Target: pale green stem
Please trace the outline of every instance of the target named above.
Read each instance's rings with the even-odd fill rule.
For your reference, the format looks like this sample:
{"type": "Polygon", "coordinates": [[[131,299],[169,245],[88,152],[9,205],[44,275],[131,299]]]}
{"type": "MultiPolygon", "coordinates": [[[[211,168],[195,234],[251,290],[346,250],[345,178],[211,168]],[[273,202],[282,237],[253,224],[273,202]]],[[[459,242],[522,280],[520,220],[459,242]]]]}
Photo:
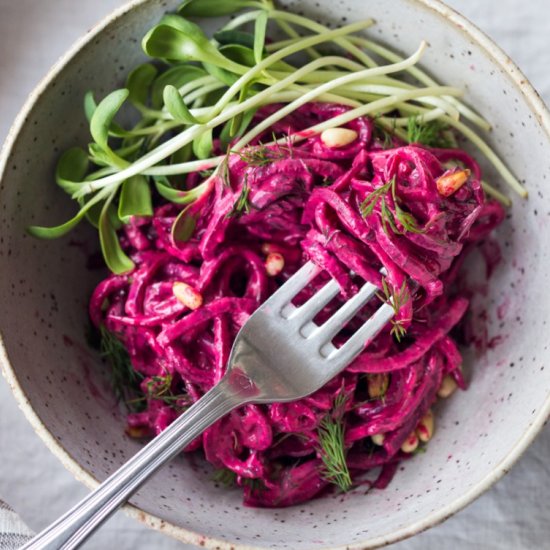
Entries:
{"type": "Polygon", "coordinates": [[[194,80],[186,84],[179,88],[179,92],[182,97],[186,97],[186,96],[194,91],[198,88],[219,82],[217,79],[210,75],[209,75],[194,80]]]}
{"type": "Polygon", "coordinates": [[[279,50],[290,45],[297,43],[301,38],[296,32],[296,36],[288,39],[278,41],[268,44],[267,43],[265,47],[267,52],[271,53],[279,50]]]}
{"type": "MultiPolygon", "coordinates": [[[[313,72],[302,77],[301,81],[308,84],[318,84],[327,82],[345,76],[351,72],[364,69],[364,67],[360,66],[356,68],[352,68],[348,71],[340,71],[330,70],[313,72]]],[[[365,80],[364,84],[384,84],[413,89],[414,86],[401,85],[401,86],[392,79],[385,77],[379,77],[371,79],[365,80]]],[[[269,75],[276,79],[283,79],[292,73],[282,71],[270,70],[269,75]]]]}
{"type": "Polygon", "coordinates": [[[485,181],[481,180],[481,184],[486,194],[490,196],[499,202],[506,207],[511,207],[512,203],[511,199],[505,195],[485,181]]]}
{"type": "Polygon", "coordinates": [[[189,162],[171,165],[154,167],[148,169],[143,172],[143,175],[150,176],[161,176],[180,175],[205,170],[215,167],[221,163],[224,159],[225,155],[220,156],[202,160],[189,161],[189,162]]]}
{"type": "MultiPolygon", "coordinates": [[[[366,48],[384,59],[393,63],[399,62],[403,58],[394,52],[375,42],[362,37],[350,36],[349,41],[366,48]]],[[[490,131],[491,127],[490,123],[466,105],[455,98],[443,98],[453,105],[465,118],[486,131],[490,131]]],[[[430,77],[421,69],[417,67],[410,67],[406,71],[424,85],[431,86],[438,85],[437,81],[430,77]]],[[[281,48],[290,46],[298,40],[294,38],[277,42],[266,46],[269,52],[277,50],[281,48]]]]}
{"type": "MultiPolygon", "coordinates": [[[[288,24],[284,21],[276,20],[276,23],[282,31],[286,33],[290,37],[294,40],[294,44],[296,39],[301,39],[299,33],[288,24]]],[[[310,58],[314,60],[323,56],[313,48],[308,48],[306,51],[310,58]]],[[[266,44],[266,49],[269,53],[270,49],[269,51],[266,44]]]]}
{"type": "Polygon", "coordinates": [[[205,96],[209,93],[216,91],[225,87],[225,84],[218,81],[206,86],[204,86],[187,95],[183,98],[186,104],[190,104],[200,98],[205,96]]]}
{"type": "MultiPolygon", "coordinates": [[[[240,77],[227,91],[212,110],[211,117],[213,118],[223,111],[229,102],[239,93],[241,89],[273,64],[310,46],[333,40],[341,36],[356,32],[365,28],[372,23],[363,21],[333,30],[321,35],[316,35],[305,38],[297,45],[293,45],[283,49],[271,55],[249,70],[240,77]]],[[[321,66],[327,64],[323,63],[321,66]]]]}
{"type": "Polygon", "coordinates": [[[93,181],[98,178],[108,175],[110,175],[117,172],[117,170],[111,166],[107,166],[107,167],[102,168],[86,176],[85,181],[93,181]]]}
{"type": "MultiPolygon", "coordinates": [[[[359,117],[371,114],[375,115],[381,110],[392,106],[399,102],[411,100],[425,95],[444,94],[451,94],[458,93],[456,89],[448,87],[434,87],[400,92],[391,96],[348,111],[289,137],[294,141],[300,141],[325,130],[343,125],[359,117]]],[[[238,141],[234,147],[235,151],[246,146],[249,142],[276,122],[302,105],[312,100],[315,96],[328,88],[328,84],[312,91],[279,110],[256,126],[238,141]]]]}
{"type": "MultiPolygon", "coordinates": [[[[121,182],[128,178],[138,174],[160,162],[178,150],[198,137],[210,128],[214,128],[241,113],[260,104],[276,92],[283,89],[297,80],[301,74],[309,71],[330,62],[330,58],[324,58],[312,62],[298,70],[292,75],[234,107],[229,107],[222,113],[204,125],[190,127],[139,159],[131,166],[118,173],[85,185],[75,195],[75,199],[114,182],[121,182]]],[[[405,61],[397,64],[369,69],[353,74],[348,74],[344,77],[319,87],[315,90],[318,95],[347,82],[352,82],[370,75],[376,76],[399,71],[409,65],[417,62],[425,48],[425,43],[422,43],[417,52],[405,61]]],[[[455,93],[455,89],[450,93],[455,93]]],[[[414,97],[422,96],[418,94],[414,97]]]]}
{"type": "MultiPolygon", "coordinates": [[[[128,137],[133,137],[146,136],[153,135],[159,133],[164,133],[170,130],[182,125],[180,122],[175,122],[171,116],[170,118],[171,122],[165,122],[146,128],[135,130],[130,130],[131,135],[128,137]]],[[[159,119],[159,121],[166,119],[159,119]]]]}
{"type": "MultiPolygon", "coordinates": [[[[389,86],[354,84],[354,85],[338,87],[337,91],[341,93],[345,93],[349,90],[385,96],[407,88],[398,88],[389,86]]],[[[443,98],[429,97],[423,97],[420,101],[425,104],[432,105],[441,109],[447,114],[456,120],[461,116],[456,108],[443,98]]]]}
{"type": "MultiPolygon", "coordinates": [[[[397,62],[403,58],[394,52],[375,42],[361,37],[349,37],[351,41],[375,53],[384,59],[393,63],[397,62]]],[[[455,106],[464,117],[479,127],[487,131],[491,131],[491,125],[486,120],[463,103],[451,98],[445,98],[455,105],[455,106]]],[[[428,86],[438,85],[438,82],[429,76],[421,69],[417,67],[411,67],[408,71],[412,76],[422,83],[428,86]]]]}
{"type": "MultiPolygon", "coordinates": [[[[420,115],[416,118],[419,123],[425,123],[439,119],[445,114],[443,110],[437,108],[420,115]]],[[[410,117],[393,117],[387,118],[383,117],[378,119],[380,121],[382,120],[387,123],[391,123],[393,126],[400,127],[407,127],[410,121],[410,117]]]]}
{"type": "MultiPolygon", "coordinates": [[[[329,28],[307,18],[288,12],[274,10],[269,12],[269,17],[273,19],[288,22],[310,30],[319,34],[326,34],[332,32],[329,28]]],[[[334,42],[340,46],[368,67],[373,67],[377,66],[375,61],[352,43],[349,39],[343,38],[335,38],[334,42]]],[[[225,26],[226,29],[234,29],[256,19],[259,12],[248,12],[236,18],[225,26]]],[[[370,20],[370,26],[374,25],[374,20],[370,20]]]]}

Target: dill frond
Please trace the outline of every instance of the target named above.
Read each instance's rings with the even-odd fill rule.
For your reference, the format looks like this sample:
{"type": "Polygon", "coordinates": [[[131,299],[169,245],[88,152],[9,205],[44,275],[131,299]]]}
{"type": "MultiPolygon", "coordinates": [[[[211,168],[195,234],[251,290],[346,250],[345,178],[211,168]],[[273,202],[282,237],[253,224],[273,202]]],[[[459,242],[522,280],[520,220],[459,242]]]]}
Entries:
{"type": "Polygon", "coordinates": [[[128,352],[123,343],[119,340],[115,334],[107,330],[103,324],[99,329],[100,337],[100,356],[105,359],[111,368],[111,385],[117,401],[128,401],[129,398],[139,391],[139,385],[143,378],[141,374],[134,370],[128,352]]]}
{"type": "Polygon", "coordinates": [[[450,148],[454,146],[453,142],[449,138],[448,134],[449,126],[438,120],[423,122],[416,116],[411,116],[408,121],[407,132],[407,139],[409,143],[417,143],[436,148],[450,148]]]}
{"type": "Polygon", "coordinates": [[[348,467],[346,462],[345,435],[345,425],[343,419],[346,404],[348,397],[342,389],[335,398],[331,412],[321,421],[318,430],[318,438],[319,442],[321,459],[323,463],[322,475],[324,479],[336,485],[344,492],[349,491],[353,485],[348,467]]]}

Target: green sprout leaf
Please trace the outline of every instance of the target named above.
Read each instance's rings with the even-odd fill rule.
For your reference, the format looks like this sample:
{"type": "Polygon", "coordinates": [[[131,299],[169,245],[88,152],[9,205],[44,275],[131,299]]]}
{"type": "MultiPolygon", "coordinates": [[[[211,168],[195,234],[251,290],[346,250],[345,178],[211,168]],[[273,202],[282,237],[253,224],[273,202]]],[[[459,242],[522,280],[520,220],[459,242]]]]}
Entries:
{"type": "Polygon", "coordinates": [[[177,88],[172,85],[167,85],[164,90],[163,96],[166,107],[175,120],[188,124],[199,124],[199,121],[192,115],[180,94],[177,88]]]}
{"type": "Polygon", "coordinates": [[[214,38],[221,46],[228,45],[240,45],[248,48],[252,51],[254,49],[255,39],[254,34],[244,32],[235,30],[223,30],[214,34],[214,38]]]}
{"type": "Polygon", "coordinates": [[[121,89],[113,92],[106,97],[97,107],[92,116],[90,124],[90,131],[95,142],[105,151],[111,151],[108,142],[109,130],[112,122],[115,116],[118,112],[129,95],[128,89],[121,89]]]}
{"type": "Polygon", "coordinates": [[[238,76],[213,64],[209,63],[203,63],[203,66],[207,73],[212,76],[217,80],[228,86],[232,86],[238,80],[238,76]]]}
{"type": "Polygon", "coordinates": [[[172,85],[178,89],[192,81],[207,75],[206,71],[200,67],[188,64],[180,64],[169,69],[157,77],[152,86],[151,97],[152,106],[156,109],[162,108],[163,102],[163,97],[165,86],[172,85]]]}
{"type": "Polygon", "coordinates": [[[196,225],[196,218],[189,213],[190,205],[180,212],[180,213],[173,224],[171,232],[172,240],[176,243],[180,243],[187,242],[191,237],[196,225]]]}
{"type": "MultiPolygon", "coordinates": [[[[85,216],[91,225],[97,229],[99,228],[99,222],[101,214],[105,201],[102,201],[95,204],[86,212],[85,216]]],[[[79,203],[82,207],[85,204],[83,199],[79,199],[79,203]]]]}
{"type": "Polygon", "coordinates": [[[126,87],[129,92],[128,99],[136,108],[140,109],[146,106],[149,96],[150,89],[158,74],[158,70],[150,62],[139,66],[130,73],[126,82],[126,87]]]}
{"type": "Polygon", "coordinates": [[[225,124],[220,134],[220,139],[223,146],[227,147],[234,138],[242,136],[250,125],[258,109],[251,109],[246,111],[239,117],[235,117],[225,124]],[[240,122],[238,126],[235,130],[235,118],[240,122]]]}
{"type": "Polygon", "coordinates": [[[90,157],[90,159],[95,165],[104,167],[111,166],[112,162],[112,158],[113,152],[110,154],[108,153],[96,143],[90,143],[88,146],[88,150],[90,157]]]}
{"type": "Polygon", "coordinates": [[[191,238],[193,234],[196,227],[197,218],[191,215],[187,215],[182,219],[182,223],[178,227],[178,232],[176,236],[178,242],[188,242],[191,238]]]}
{"type": "Polygon", "coordinates": [[[113,92],[103,99],[97,107],[92,116],[90,124],[90,131],[93,138],[98,146],[105,154],[110,163],[119,166],[126,166],[125,162],[113,152],[108,143],[109,134],[110,128],[114,118],[128,97],[129,93],[128,89],[121,89],[113,92]]]}
{"type": "Polygon", "coordinates": [[[119,219],[124,223],[128,223],[133,216],[153,216],[153,210],[151,196],[151,190],[148,181],[144,176],[136,175],[123,182],[119,200],[118,213],[119,219]]]}
{"type": "Polygon", "coordinates": [[[58,162],[55,176],[57,184],[67,193],[71,195],[80,188],[89,168],[89,163],[88,156],[84,150],[78,147],[74,147],[63,153],[58,162]]]}
{"type": "MultiPolygon", "coordinates": [[[[85,94],[84,101],[84,107],[85,115],[89,123],[91,123],[92,118],[97,108],[97,104],[94,98],[93,92],[90,91],[85,94]]],[[[126,131],[118,125],[116,123],[112,122],[109,129],[109,135],[122,138],[133,135],[132,133],[126,131]]]]}
{"type": "Polygon", "coordinates": [[[147,33],[142,42],[142,47],[146,54],[152,57],[174,61],[197,61],[212,64],[242,74],[242,67],[232,62],[223,56],[208,39],[200,27],[178,16],[165,16],[157,26],[147,33]]]}
{"type": "MultiPolygon", "coordinates": [[[[240,44],[228,44],[220,46],[219,50],[225,57],[243,66],[250,67],[254,67],[257,63],[254,49],[240,44]]],[[[292,72],[297,69],[284,61],[277,61],[271,65],[270,69],[277,71],[288,72],[292,72]]]]}
{"type": "Polygon", "coordinates": [[[242,65],[248,67],[252,67],[256,64],[253,49],[244,45],[234,44],[220,46],[219,50],[225,57],[242,65]]]}
{"type": "Polygon", "coordinates": [[[155,186],[159,194],[164,198],[171,202],[178,204],[189,204],[198,198],[204,190],[204,185],[201,184],[197,187],[188,191],[177,189],[171,186],[167,178],[160,176],[155,178],[155,186]]]}
{"type": "Polygon", "coordinates": [[[94,113],[97,108],[97,104],[92,91],[88,91],[84,97],[84,108],[85,116],[90,123],[94,113]]]}
{"type": "Polygon", "coordinates": [[[257,17],[255,24],[254,43],[254,58],[256,63],[261,63],[263,57],[268,19],[268,13],[264,11],[257,17]]]}
{"type": "Polygon", "coordinates": [[[193,141],[193,151],[195,155],[198,159],[205,159],[209,158],[212,154],[213,148],[213,136],[212,129],[208,129],[193,141]]]}
{"type": "Polygon", "coordinates": [[[84,204],[75,216],[68,221],[58,226],[52,227],[31,226],[26,230],[29,234],[35,237],[45,239],[55,239],[63,236],[75,228],[86,215],[101,199],[101,196],[97,195],[85,204],[84,204]]]}
{"type": "Polygon", "coordinates": [[[178,9],[178,13],[183,16],[200,17],[216,17],[230,15],[248,7],[262,7],[258,2],[246,0],[185,0],[178,9]]]}
{"type": "Polygon", "coordinates": [[[115,228],[112,223],[111,216],[116,213],[111,203],[113,195],[106,202],[101,213],[99,224],[99,230],[100,242],[103,256],[108,267],[114,274],[123,274],[132,271],[135,266],[131,259],[125,254],[121,247],[115,228]]]}
{"type": "Polygon", "coordinates": [[[164,16],[159,23],[161,25],[166,25],[178,30],[188,35],[196,34],[197,43],[204,46],[204,39],[207,40],[200,26],[179,15],[169,14],[164,16]]]}

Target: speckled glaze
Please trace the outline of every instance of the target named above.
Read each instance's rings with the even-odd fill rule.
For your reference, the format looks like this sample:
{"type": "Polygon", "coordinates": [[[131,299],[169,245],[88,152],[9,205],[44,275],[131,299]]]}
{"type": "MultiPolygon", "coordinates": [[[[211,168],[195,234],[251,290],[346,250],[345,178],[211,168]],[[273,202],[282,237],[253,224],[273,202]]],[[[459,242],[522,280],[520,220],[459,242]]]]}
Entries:
{"type": "MultiPolygon", "coordinates": [[[[495,126],[490,140],[531,193],[528,201],[517,200],[498,236],[505,258],[493,279],[484,303],[477,304],[474,316],[488,312],[488,334],[480,336],[492,344],[486,352],[469,356],[466,366],[472,388],[437,407],[437,430],[428,452],[403,465],[388,490],[366,494],[364,488],[342,497],[326,498],[287,510],[261,510],[242,508],[239,493],[214,486],[204,463],[183,458],[167,467],[133,499],[127,511],[144,522],[182,540],[212,549],[281,548],[372,548],[400,540],[440,522],[476,498],[511,467],[539,431],[550,411],[550,357],[547,321],[550,313],[549,271],[542,267],[550,261],[550,198],[547,190],[550,171],[550,120],[547,110],[520,72],[502,52],[466,20],[436,0],[394,0],[388,3],[371,0],[323,0],[302,2],[282,1],[288,8],[303,11],[321,21],[335,24],[372,16],[378,23],[368,34],[409,54],[423,38],[432,45],[422,63],[443,82],[465,88],[468,98],[495,126]]],[[[100,96],[120,85],[128,71],[142,60],[139,42],[147,29],[180,1],[139,0],[118,11],[82,39],[53,69],[29,99],[8,137],[0,162],[0,357],[4,372],[26,416],[46,443],[72,473],[92,488],[139,449],[139,444],[124,436],[124,421],[109,393],[106,369],[85,344],[87,298],[103,272],[90,268],[89,257],[98,251],[95,233],[84,225],[61,241],[43,242],[26,236],[25,227],[32,223],[52,224],[66,220],[75,207],[53,183],[53,168],[60,151],[73,144],[88,142],[87,129],[81,106],[83,94],[91,88],[100,96]]]]}

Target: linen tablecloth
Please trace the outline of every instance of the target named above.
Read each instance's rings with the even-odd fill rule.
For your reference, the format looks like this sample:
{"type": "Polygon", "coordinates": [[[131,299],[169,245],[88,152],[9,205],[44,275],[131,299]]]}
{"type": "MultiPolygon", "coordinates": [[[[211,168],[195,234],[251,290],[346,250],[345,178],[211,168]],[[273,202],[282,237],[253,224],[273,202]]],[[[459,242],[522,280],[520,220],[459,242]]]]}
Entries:
{"type": "MultiPolygon", "coordinates": [[[[452,549],[509,550],[550,548],[550,526],[548,511],[550,488],[550,428],[547,427],[509,475],[473,504],[443,524],[410,540],[394,545],[395,550],[431,550],[452,549]]],[[[88,2],[69,0],[0,0],[0,143],[27,95],[51,65],[73,42],[102,17],[125,2],[118,0],[95,0],[88,2]]],[[[71,477],[34,433],[17,407],[4,380],[0,378],[0,496],[16,510],[31,529],[39,531],[87,493],[85,488],[71,477]]],[[[491,36],[511,55],[545,99],[550,103],[550,0],[447,0],[449,4],[468,17],[491,36]]],[[[142,526],[119,513],[85,545],[89,549],[139,550],[143,549],[170,550],[190,548],[142,526]]],[[[22,538],[29,533],[22,526],[20,532],[13,525],[15,516],[0,506],[0,547],[9,537],[1,532],[17,532],[22,538]]]]}

